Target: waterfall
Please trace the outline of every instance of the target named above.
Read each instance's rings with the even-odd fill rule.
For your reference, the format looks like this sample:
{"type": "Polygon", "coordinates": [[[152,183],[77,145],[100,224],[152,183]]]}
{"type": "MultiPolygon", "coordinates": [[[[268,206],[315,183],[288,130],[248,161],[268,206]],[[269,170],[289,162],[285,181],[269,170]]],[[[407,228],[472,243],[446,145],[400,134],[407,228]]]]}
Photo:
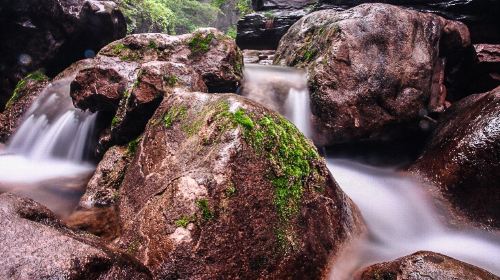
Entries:
{"type": "Polygon", "coordinates": [[[54,83],[47,87],[41,95],[34,103],[27,113],[25,119],[7,144],[6,153],[22,155],[35,160],[54,159],[64,160],[75,163],[82,162],[88,150],[89,138],[94,132],[94,126],[96,118],[96,114],[81,111],[73,107],[71,98],[69,94],[70,88],[70,81],[65,80],[54,83]]]}
{"type": "Polygon", "coordinates": [[[20,126],[7,143],[5,150],[0,152],[0,193],[7,191],[31,198],[45,205],[58,214],[63,217],[69,214],[76,205],[89,176],[95,167],[87,161],[89,153],[92,148],[96,115],[89,112],[84,112],[74,107],[70,95],[70,80],[61,80],[48,85],[27,111],[20,126]]]}
{"type": "Polygon", "coordinates": [[[344,257],[344,261],[333,269],[330,279],[334,280],[343,279],[350,279],[353,270],[375,263],[390,261],[423,250],[440,253],[485,269],[500,275],[500,246],[498,238],[485,232],[469,230],[459,230],[451,229],[440,222],[438,212],[424,192],[425,187],[412,178],[399,174],[394,170],[377,168],[368,166],[342,159],[328,159],[328,166],[341,188],[358,206],[368,227],[369,233],[368,237],[359,241],[354,252],[344,257]],[[346,269],[346,265],[353,266],[346,269]]]}
{"type": "Polygon", "coordinates": [[[244,78],[242,94],[247,97],[258,102],[263,105],[282,114],[289,120],[294,123],[303,134],[308,137],[312,137],[310,102],[309,92],[307,85],[307,76],[305,71],[287,67],[273,66],[266,66],[250,64],[245,66],[244,73],[244,78]]]}

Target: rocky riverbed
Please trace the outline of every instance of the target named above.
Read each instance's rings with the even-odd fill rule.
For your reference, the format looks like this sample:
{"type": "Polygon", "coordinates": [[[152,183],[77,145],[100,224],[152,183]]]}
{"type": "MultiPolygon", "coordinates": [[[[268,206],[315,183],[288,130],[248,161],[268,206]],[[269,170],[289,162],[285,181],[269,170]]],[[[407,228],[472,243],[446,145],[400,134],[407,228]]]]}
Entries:
{"type": "Polygon", "coordinates": [[[251,1],[254,12],[240,19],[236,40],[213,28],[202,28],[187,34],[146,33],[125,35],[126,19],[115,2],[90,0],[37,2],[30,5],[24,0],[0,5],[0,15],[20,15],[2,17],[0,108],[0,252],[0,279],[422,279],[498,279],[500,208],[500,94],[498,28],[499,9],[496,1],[412,1],[377,3],[370,1],[251,1]],[[378,164],[390,157],[390,170],[346,163],[341,157],[378,164]]]}

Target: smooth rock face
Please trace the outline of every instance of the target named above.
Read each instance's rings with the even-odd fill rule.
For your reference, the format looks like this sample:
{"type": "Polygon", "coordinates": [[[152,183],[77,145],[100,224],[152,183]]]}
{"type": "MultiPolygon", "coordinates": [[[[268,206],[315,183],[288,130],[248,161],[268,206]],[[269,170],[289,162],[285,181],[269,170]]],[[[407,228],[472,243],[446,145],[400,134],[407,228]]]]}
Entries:
{"type": "Polygon", "coordinates": [[[2,229],[0,233],[0,253],[2,257],[0,261],[0,278],[5,279],[151,279],[148,270],[137,262],[117,253],[113,253],[89,235],[78,234],[71,231],[61,224],[48,209],[32,200],[17,197],[10,194],[0,194],[0,225],[2,229]]]}
{"type": "Polygon", "coordinates": [[[408,131],[418,131],[429,126],[426,122],[428,114],[441,112],[448,106],[448,102],[459,98],[464,92],[456,90],[467,81],[463,68],[472,61],[473,52],[466,26],[458,22],[446,20],[432,14],[425,14],[385,4],[364,4],[343,12],[328,10],[316,12],[304,17],[293,26],[281,41],[275,57],[275,64],[306,68],[309,73],[309,82],[312,110],[317,122],[317,143],[326,145],[361,140],[388,140],[408,135],[408,131]]]}
{"type": "Polygon", "coordinates": [[[103,48],[97,57],[79,66],[72,66],[80,69],[71,85],[71,95],[77,108],[102,112],[110,116],[110,132],[101,138],[99,150],[105,151],[108,147],[118,144],[123,145],[137,138],[144,129],[145,125],[165,96],[169,95],[174,87],[184,87],[194,91],[235,91],[242,77],[243,56],[232,39],[214,29],[200,29],[194,33],[177,36],[171,36],[164,34],[137,34],[128,36],[103,48]]]}
{"type": "Polygon", "coordinates": [[[17,89],[7,103],[5,110],[0,115],[0,141],[5,143],[21,123],[24,115],[28,110],[36,99],[43,91],[48,84],[48,78],[39,72],[38,74],[30,75],[18,83],[17,89]]]}
{"type": "Polygon", "coordinates": [[[449,199],[458,210],[474,221],[479,221],[486,225],[500,228],[500,209],[498,205],[500,197],[500,87],[488,93],[472,95],[453,105],[442,118],[419,159],[410,167],[410,171],[414,172],[438,186],[445,197],[449,199]]]}
{"type": "Polygon", "coordinates": [[[311,143],[307,140],[285,119],[253,102],[235,95],[225,94],[214,95],[177,89],[174,93],[165,98],[149,122],[143,135],[134,147],[135,156],[128,168],[119,192],[119,211],[122,230],[118,245],[145,264],[158,279],[216,279],[220,278],[271,279],[297,278],[318,279],[325,273],[329,262],[350,238],[358,234],[361,227],[358,211],[333,180],[325,164],[311,143]]]}
{"type": "Polygon", "coordinates": [[[109,1],[77,0],[69,1],[43,0],[4,0],[0,5],[0,23],[2,27],[0,33],[0,111],[11,95],[17,82],[31,72],[45,67],[49,76],[53,76],[72,63],[89,55],[95,54],[101,47],[110,42],[125,36],[126,28],[124,17],[113,2],[109,1]]]}
{"type": "Polygon", "coordinates": [[[437,253],[422,251],[390,262],[373,265],[365,269],[354,278],[360,280],[374,280],[378,279],[391,280],[406,280],[429,279],[437,279],[441,280],[450,279],[485,280],[496,280],[500,278],[484,270],[474,266],[437,253]]]}

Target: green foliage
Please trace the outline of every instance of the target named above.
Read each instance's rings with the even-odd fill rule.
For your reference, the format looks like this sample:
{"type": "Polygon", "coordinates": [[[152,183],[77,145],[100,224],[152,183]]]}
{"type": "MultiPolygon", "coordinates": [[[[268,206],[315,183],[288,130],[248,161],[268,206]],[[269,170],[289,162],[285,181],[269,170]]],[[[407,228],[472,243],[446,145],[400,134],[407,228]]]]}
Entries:
{"type": "Polygon", "coordinates": [[[193,55],[197,55],[207,53],[210,49],[210,45],[215,37],[214,33],[209,33],[205,35],[201,33],[196,33],[193,38],[192,38],[188,44],[189,47],[193,55]]]}
{"type": "Polygon", "coordinates": [[[48,78],[42,71],[38,70],[29,74],[24,78],[19,81],[16,86],[11,97],[6,104],[6,108],[7,108],[13,105],[21,96],[21,92],[26,86],[29,81],[43,81],[48,80],[48,78]]]}
{"type": "Polygon", "coordinates": [[[253,11],[251,3],[251,0],[237,0],[236,6],[239,12],[242,16],[252,13],[253,11]]]}
{"type": "Polygon", "coordinates": [[[127,149],[128,153],[132,155],[136,153],[138,147],[141,140],[141,137],[139,137],[135,139],[128,143],[128,145],[127,149]]]}
{"type": "Polygon", "coordinates": [[[214,218],[214,214],[210,208],[208,202],[209,201],[205,199],[201,199],[196,201],[196,204],[200,210],[202,215],[202,218],[206,221],[208,221],[214,218]]]}
{"type": "Polygon", "coordinates": [[[252,129],[254,126],[254,124],[251,118],[245,113],[244,109],[240,108],[238,108],[234,114],[234,121],[239,124],[248,129],[252,129]]]}
{"type": "Polygon", "coordinates": [[[179,80],[177,76],[173,75],[165,75],[164,74],[163,79],[167,84],[168,85],[171,87],[173,87],[177,84],[179,80]]]}
{"type": "Polygon", "coordinates": [[[114,127],[122,120],[116,115],[115,115],[112,120],[111,125],[113,127],[114,127]]]}
{"type": "Polygon", "coordinates": [[[303,57],[303,61],[308,62],[312,61],[316,56],[317,54],[317,50],[315,49],[309,49],[305,51],[303,57]]]}
{"type": "Polygon", "coordinates": [[[184,216],[174,222],[177,227],[181,227],[185,228],[192,222],[193,218],[188,216],[184,216]]]}
{"type": "Polygon", "coordinates": [[[181,119],[179,118],[184,118],[187,114],[187,108],[183,106],[179,107],[174,107],[169,110],[165,115],[163,119],[164,124],[166,128],[170,128],[175,121],[181,119]]]}
{"type": "Polygon", "coordinates": [[[127,19],[128,29],[128,33],[147,32],[163,32],[171,34],[191,32],[199,27],[210,26],[215,22],[217,15],[220,11],[218,7],[211,3],[206,3],[194,0],[120,0],[119,5],[127,19]]]}
{"type": "Polygon", "coordinates": [[[236,39],[237,35],[237,28],[235,26],[231,26],[231,28],[230,26],[226,32],[226,35],[231,38],[234,39],[236,39]]]}

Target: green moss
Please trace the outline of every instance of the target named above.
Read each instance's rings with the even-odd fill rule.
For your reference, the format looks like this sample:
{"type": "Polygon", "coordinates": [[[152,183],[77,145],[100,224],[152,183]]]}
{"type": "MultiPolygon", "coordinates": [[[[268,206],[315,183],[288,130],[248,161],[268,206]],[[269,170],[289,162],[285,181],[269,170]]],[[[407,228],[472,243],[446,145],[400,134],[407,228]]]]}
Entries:
{"type": "Polygon", "coordinates": [[[234,39],[236,39],[237,35],[237,28],[235,26],[231,26],[231,28],[230,26],[226,32],[226,35],[231,38],[234,39]]]}
{"type": "Polygon", "coordinates": [[[206,221],[208,221],[214,218],[214,214],[210,208],[208,201],[209,200],[203,199],[199,199],[201,200],[197,200],[196,203],[197,206],[201,212],[202,218],[206,221]]]}
{"type": "Polygon", "coordinates": [[[129,47],[122,43],[118,43],[112,46],[112,48],[111,53],[116,56],[117,56],[123,61],[136,61],[140,59],[140,56],[138,52],[130,49],[129,47]]]}
{"type": "Polygon", "coordinates": [[[251,118],[245,113],[244,109],[240,108],[238,109],[237,109],[233,116],[235,122],[239,124],[248,129],[252,129],[254,126],[254,124],[251,118]]]}
{"type": "Polygon", "coordinates": [[[264,11],[264,17],[269,20],[274,20],[276,16],[275,15],[274,13],[270,11],[266,11],[265,13],[264,11]]]}
{"type": "Polygon", "coordinates": [[[121,53],[128,49],[128,47],[122,43],[119,43],[115,44],[112,48],[112,52],[114,55],[118,55],[123,54],[121,53]]]}
{"type": "Polygon", "coordinates": [[[210,49],[210,45],[215,37],[214,33],[209,33],[205,35],[201,33],[196,33],[192,39],[188,42],[188,45],[193,55],[198,55],[203,54],[209,51],[210,49]]]}
{"type": "Polygon", "coordinates": [[[235,195],[237,191],[236,187],[235,187],[234,183],[230,182],[229,186],[226,188],[225,193],[227,197],[231,197],[235,195]]]}
{"type": "Polygon", "coordinates": [[[177,84],[179,80],[177,76],[173,75],[165,75],[164,74],[163,79],[167,84],[168,85],[171,87],[173,87],[177,84]]]}
{"type": "Polygon", "coordinates": [[[6,108],[8,108],[14,104],[21,96],[21,92],[26,86],[29,81],[44,81],[48,80],[48,78],[42,71],[38,70],[29,74],[24,78],[19,81],[16,86],[11,97],[6,104],[6,108]]]}
{"type": "Polygon", "coordinates": [[[185,228],[193,221],[193,217],[189,216],[184,216],[174,222],[177,227],[181,227],[185,228]]]}
{"type": "Polygon", "coordinates": [[[127,148],[128,153],[132,155],[136,153],[139,143],[140,145],[141,137],[136,138],[136,139],[129,142],[127,148]]]}
{"type": "Polygon", "coordinates": [[[187,116],[187,109],[184,105],[179,107],[174,107],[169,110],[165,115],[163,119],[163,122],[166,128],[170,128],[173,124],[176,121],[187,116]]]}
{"type": "Polygon", "coordinates": [[[303,59],[301,59],[305,62],[309,62],[313,60],[316,56],[318,52],[317,49],[309,49],[305,51],[303,55],[303,59]]]}
{"type": "Polygon", "coordinates": [[[150,39],[148,46],[148,48],[153,49],[157,49],[158,47],[157,43],[155,41],[151,40],[150,39]]]}
{"type": "Polygon", "coordinates": [[[113,127],[115,127],[120,121],[121,123],[121,118],[117,115],[115,115],[112,120],[111,125],[113,127]]]}

